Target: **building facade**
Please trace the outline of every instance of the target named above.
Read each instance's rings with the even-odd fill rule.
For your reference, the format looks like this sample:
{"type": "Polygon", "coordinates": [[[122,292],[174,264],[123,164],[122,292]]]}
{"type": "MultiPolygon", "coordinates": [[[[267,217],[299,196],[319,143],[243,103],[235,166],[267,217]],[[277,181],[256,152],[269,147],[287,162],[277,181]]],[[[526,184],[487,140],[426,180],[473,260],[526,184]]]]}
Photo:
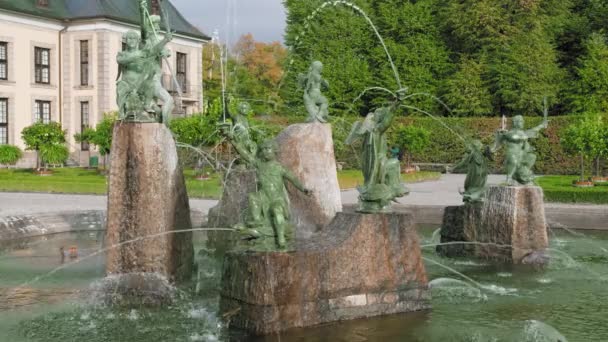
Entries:
{"type": "MultiPolygon", "coordinates": [[[[115,56],[123,49],[123,34],[130,30],[138,30],[139,13],[137,0],[18,0],[12,1],[0,0],[0,144],[10,144],[25,149],[20,133],[24,128],[38,121],[47,122],[52,121],[59,122],[66,131],[71,155],[71,162],[85,166],[91,152],[86,144],[77,144],[72,136],[89,126],[93,126],[103,118],[104,113],[116,111],[116,80],[119,74],[115,56]]],[[[156,6],[162,6],[175,32],[173,41],[168,45],[172,57],[163,60],[163,84],[176,98],[175,116],[181,116],[200,112],[202,105],[202,45],[210,39],[187,22],[169,1],[152,1],[152,12],[156,6]]],[[[30,167],[36,163],[32,153],[27,153],[17,167],[30,167]]]]}

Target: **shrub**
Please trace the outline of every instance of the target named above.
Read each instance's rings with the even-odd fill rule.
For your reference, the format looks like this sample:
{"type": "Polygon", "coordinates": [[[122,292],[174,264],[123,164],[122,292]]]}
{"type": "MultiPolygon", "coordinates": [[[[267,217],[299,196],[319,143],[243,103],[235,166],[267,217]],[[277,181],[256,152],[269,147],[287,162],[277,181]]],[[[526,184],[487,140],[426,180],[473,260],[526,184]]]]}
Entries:
{"type": "Polygon", "coordinates": [[[26,149],[36,151],[37,157],[37,163],[36,168],[40,170],[40,151],[44,148],[53,148],[50,146],[66,144],[66,132],[62,128],[60,124],[55,122],[51,122],[46,124],[38,122],[30,126],[26,127],[22,130],[22,139],[26,145],[26,149]]]}
{"type": "Polygon", "coordinates": [[[431,132],[424,128],[411,125],[399,125],[393,134],[394,144],[395,144],[408,152],[408,165],[409,167],[412,160],[412,155],[415,153],[421,153],[429,145],[431,132]]]}
{"type": "Polygon", "coordinates": [[[61,144],[56,144],[52,145],[46,145],[41,147],[39,151],[40,153],[40,157],[44,164],[63,164],[69,157],[69,150],[65,145],[61,144]]]}
{"type": "Polygon", "coordinates": [[[0,164],[8,166],[8,165],[12,165],[16,164],[18,160],[22,158],[22,151],[17,146],[9,145],[0,145],[0,164]]]}

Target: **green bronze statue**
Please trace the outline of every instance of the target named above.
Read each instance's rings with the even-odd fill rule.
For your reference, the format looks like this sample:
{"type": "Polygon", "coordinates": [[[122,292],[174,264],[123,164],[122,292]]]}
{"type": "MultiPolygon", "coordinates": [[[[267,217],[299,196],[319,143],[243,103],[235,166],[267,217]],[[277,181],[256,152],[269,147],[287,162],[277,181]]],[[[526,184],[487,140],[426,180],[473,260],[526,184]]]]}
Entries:
{"type": "Polygon", "coordinates": [[[466,177],[464,186],[463,199],[464,203],[469,203],[482,202],[485,196],[489,166],[489,162],[491,159],[491,153],[489,147],[484,147],[480,140],[474,140],[467,145],[467,152],[464,158],[457,164],[453,168],[453,170],[466,168],[466,177]]]}
{"type": "Polygon", "coordinates": [[[304,90],[304,94],[303,96],[305,107],[309,115],[308,122],[313,123],[315,122],[326,123],[328,119],[328,109],[329,105],[326,97],[322,95],[322,88],[328,88],[329,86],[328,82],[324,79],[322,77],[321,73],[324,65],[319,61],[314,61],[309,68],[307,75],[300,75],[299,79],[300,85],[304,90]]]}
{"type": "Polygon", "coordinates": [[[543,123],[531,129],[524,130],[524,118],[520,115],[515,116],[512,121],[513,125],[510,131],[498,131],[492,151],[495,151],[503,145],[506,146],[505,164],[507,176],[506,183],[511,186],[519,184],[524,185],[528,185],[533,184],[534,178],[534,174],[532,170],[536,160],[536,155],[534,147],[530,144],[529,140],[537,137],[540,131],[548,127],[547,111],[545,111],[543,123]]]}
{"type": "Polygon", "coordinates": [[[257,181],[257,192],[249,194],[248,220],[238,228],[242,235],[253,242],[253,247],[257,249],[270,250],[277,249],[286,250],[293,236],[293,227],[290,221],[291,215],[288,195],[285,183],[290,182],[299,190],[308,195],[312,193],[288,170],[281,165],[276,159],[277,144],[272,140],[267,140],[258,146],[250,140],[244,139],[244,135],[239,135],[239,129],[235,129],[236,125],[231,129],[227,126],[221,126],[224,134],[228,138],[243,160],[255,170],[257,181]]]}
{"type": "Polygon", "coordinates": [[[141,22],[141,33],[132,30],[127,32],[123,37],[126,43],[126,49],[118,53],[117,60],[119,67],[119,78],[117,82],[117,102],[119,109],[119,119],[128,122],[162,122],[168,125],[174,105],[173,97],[161,85],[162,69],[159,61],[170,56],[170,52],[164,47],[172,40],[172,34],[169,29],[162,40],[159,36],[161,19],[158,15],[149,16],[147,0],[141,0],[140,4],[141,22]],[[162,108],[157,104],[159,100],[163,102],[162,108]]]}
{"type": "Polygon", "coordinates": [[[361,162],[364,179],[364,184],[358,188],[359,194],[359,212],[368,213],[383,212],[391,202],[410,193],[401,182],[400,175],[400,164],[397,158],[388,158],[388,150],[386,132],[390,127],[394,118],[395,112],[401,100],[399,98],[394,101],[392,105],[380,108],[366,116],[365,120],[356,122],[353,127],[346,141],[347,146],[358,140],[362,140],[361,162]]]}

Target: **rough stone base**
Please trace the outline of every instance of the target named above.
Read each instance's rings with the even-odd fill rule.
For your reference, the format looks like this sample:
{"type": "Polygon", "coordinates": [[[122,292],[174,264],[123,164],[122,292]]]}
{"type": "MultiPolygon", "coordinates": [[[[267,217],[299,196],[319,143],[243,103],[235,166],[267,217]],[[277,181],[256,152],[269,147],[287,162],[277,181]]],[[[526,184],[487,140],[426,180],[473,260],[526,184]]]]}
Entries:
{"type": "MultiPolygon", "coordinates": [[[[464,242],[476,241],[476,234],[477,228],[481,221],[481,213],[483,208],[481,203],[465,204],[461,206],[450,206],[445,208],[441,230],[441,243],[464,242]]],[[[446,245],[437,246],[437,252],[441,255],[447,257],[462,257],[475,255],[475,246],[468,244],[450,244],[446,245]]]]}
{"type": "Polygon", "coordinates": [[[461,256],[472,255],[482,258],[493,259],[516,264],[528,263],[541,264],[548,261],[544,253],[548,247],[548,239],[542,189],[536,186],[516,187],[493,186],[489,188],[483,205],[468,205],[446,208],[441,234],[441,242],[455,242],[462,241],[488,243],[484,245],[464,245],[438,246],[438,252],[446,256],[461,256]]]}
{"type": "Polygon", "coordinates": [[[305,186],[313,191],[312,196],[307,196],[299,191],[289,184],[288,189],[291,205],[292,214],[296,225],[296,237],[306,239],[330,223],[338,212],[342,211],[341,193],[338,181],[331,125],[318,123],[294,124],[286,128],[276,139],[279,146],[278,158],[279,162],[292,172],[305,186]]]}
{"type": "Polygon", "coordinates": [[[298,245],[296,252],[232,252],[227,255],[224,265],[221,296],[221,310],[231,316],[229,325],[257,334],[267,334],[298,327],[305,327],[331,322],[428,309],[430,305],[427,276],[422,259],[417,233],[410,214],[378,214],[338,213],[332,223],[319,234],[298,245]]]}
{"type": "MultiPolygon", "coordinates": [[[[256,178],[255,171],[251,170],[234,170],[228,174],[225,180],[225,184],[222,197],[217,205],[209,210],[207,227],[212,228],[231,228],[240,223],[245,222],[249,206],[248,197],[249,194],[256,191],[256,178]]],[[[208,239],[206,244],[207,248],[213,251],[217,256],[222,256],[235,245],[236,234],[226,231],[209,231],[207,234],[208,239]]]]}
{"type": "Polygon", "coordinates": [[[192,275],[193,261],[192,233],[168,233],[174,230],[184,230],[191,229],[190,210],[183,174],[178,162],[175,143],[169,130],[163,125],[155,123],[118,123],[114,129],[109,180],[106,244],[109,247],[136,240],[110,249],[107,254],[106,271],[108,275],[132,273],[154,273],[173,281],[190,279],[192,275]]]}

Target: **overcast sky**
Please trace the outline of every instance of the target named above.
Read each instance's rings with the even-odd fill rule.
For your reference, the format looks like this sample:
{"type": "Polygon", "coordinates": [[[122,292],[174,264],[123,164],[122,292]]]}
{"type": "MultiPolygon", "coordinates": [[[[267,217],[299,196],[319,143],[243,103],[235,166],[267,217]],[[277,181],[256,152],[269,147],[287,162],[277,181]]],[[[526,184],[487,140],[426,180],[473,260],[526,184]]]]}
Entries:
{"type": "Polygon", "coordinates": [[[282,0],[170,0],[191,23],[210,36],[216,28],[220,31],[220,37],[224,42],[228,34],[231,46],[242,34],[252,33],[256,40],[269,42],[274,41],[282,41],[285,27],[285,14],[282,0]]]}

